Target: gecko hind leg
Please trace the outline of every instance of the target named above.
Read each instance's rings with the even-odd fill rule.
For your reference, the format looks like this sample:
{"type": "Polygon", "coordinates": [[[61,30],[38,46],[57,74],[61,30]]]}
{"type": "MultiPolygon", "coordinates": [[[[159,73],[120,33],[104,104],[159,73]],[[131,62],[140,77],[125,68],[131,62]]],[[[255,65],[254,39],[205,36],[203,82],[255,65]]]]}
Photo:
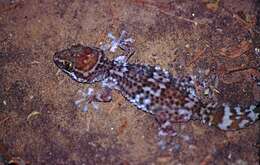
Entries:
{"type": "Polygon", "coordinates": [[[182,113],[179,115],[175,115],[168,112],[170,111],[160,111],[156,113],[155,114],[155,118],[157,121],[159,125],[158,128],[158,140],[157,144],[158,144],[161,150],[176,151],[180,151],[181,145],[177,142],[180,141],[180,140],[185,142],[190,143],[192,142],[192,138],[187,134],[177,128],[179,130],[175,130],[174,125],[178,123],[186,122],[190,120],[190,116],[189,113],[182,113]]]}

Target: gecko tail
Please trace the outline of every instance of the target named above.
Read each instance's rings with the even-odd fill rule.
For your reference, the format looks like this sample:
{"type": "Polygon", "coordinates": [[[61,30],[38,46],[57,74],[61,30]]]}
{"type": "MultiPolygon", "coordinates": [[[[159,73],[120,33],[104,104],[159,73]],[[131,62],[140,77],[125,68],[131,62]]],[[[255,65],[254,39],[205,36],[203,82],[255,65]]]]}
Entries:
{"type": "Polygon", "coordinates": [[[242,109],[240,106],[232,107],[227,104],[223,104],[223,105],[217,108],[216,109],[213,105],[209,105],[204,108],[202,108],[200,114],[202,118],[203,123],[207,123],[208,125],[217,127],[222,130],[235,130],[244,128],[254,123],[258,120],[259,120],[260,114],[260,103],[256,104],[258,105],[251,105],[247,108],[242,109]]]}

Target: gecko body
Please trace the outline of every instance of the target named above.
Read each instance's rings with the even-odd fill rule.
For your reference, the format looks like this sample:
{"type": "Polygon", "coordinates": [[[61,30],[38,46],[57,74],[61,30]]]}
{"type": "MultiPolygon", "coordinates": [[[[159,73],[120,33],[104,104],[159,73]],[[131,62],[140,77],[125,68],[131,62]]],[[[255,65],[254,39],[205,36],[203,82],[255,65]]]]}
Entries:
{"type": "MultiPolygon", "coordinates": [[[[191,78],[187,77],[175,77],[167,71],[157,66],[146,65],[129,63],[125,58],[117,58],[113,60],[109,60],[102,49],[80,45],[74,45],[72,47],[55,53],[53,58],[56,65],[73,79],[78,82],[92,84],[92,83],[101,82],[102,86],[108,90],[114,89],[120,92],[125,98],[139,109],[149,113],[155,116],[161,127],[161,134],[169,132],[173,123],[180,122],[185,122],[191,120],[199,120],[210,125],[215,126],[223,130],[234,130],[243,128],[255,122],[259,119],[260,107],[259,105],[256,106],[252,105],[248,108],[243,109],[238,106],[233,108],[227,105],[219,106],[216,110],[216,107],[211,105],[204,105],[198,96],[196,96],[194,84],[191,78]]],[[[112,98],[106,99],[99,95],[96,99],[96,101],[110,101],[112,98]]]]}

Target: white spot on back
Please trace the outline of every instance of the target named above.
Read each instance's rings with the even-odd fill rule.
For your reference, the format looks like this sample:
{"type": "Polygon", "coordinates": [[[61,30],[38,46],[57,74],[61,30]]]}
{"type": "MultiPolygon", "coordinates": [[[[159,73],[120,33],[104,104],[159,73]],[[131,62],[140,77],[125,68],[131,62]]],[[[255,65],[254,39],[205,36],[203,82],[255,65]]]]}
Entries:
{"type": "Polygon", "coordinates": [[[195,105],[195,102],[192,101],[189,101],[183,106],[190,109],[195,105]]]}
{"type": "Polygon", "coordinates": [[[163,77],[162,82],[167,83],[165,82],[170,82],[170,79],[168,78],[164,78],[163,77]]]}
{"type": "Polygon", "coordinates": [[[156,65],[155,68],[155,70],[161,70],[160,66],[156,65]]]}
{"type": "Polygon", "coordinates": [[[153,78],[158,80],[161,76],[159,76],[157,72],[153,72],[153,78]]]}
{"type": "Polygon", "coordinates": [[[252,105],[248,108],[250,109],[246,109],[246,112],[249,112],[247,116],[253,121],[256,121],[258,118],[258,114],[256,114],[253,110],[257,107],[253,105],[252,105]]]}
{"type": "Polygon", "coordinates": [[[162,90],[158,89],[155,91],[154,91],[149,87],[143,87],[143,90],[146,91],[147,91],[151,94],[155,96],[159,97],[161,93],[161,91],[162,90]]]}
{"type": "Polygon", "coordinates": [[[101,85],[104,87],[107,87],[111,89],[118,89],[117,83],[118,84],[117,80],[110,77],[106,78],[105,80],[103,80],[101,85]]]}
{"type": "Polygon", "coordinates": [[[178,109],[178,114],[184,116],[183,120],[184,119],[185,120],[189,120],[191,118],[192,112],[192,111],[182,108],[178,109]]]}
{"type": "Polygon", "coordinates": [[[145,99],[144,102],[147,106],[148,105],[151,103],[151,100],[149,99],[145,99]]]}
{"type": "Polygon", "coordinates": [[[116,70],[110,70],[110,73],[113,74],[117,75],[121,77],[123,77],[124,73],[116,70]]]}
{"type": "Polygon", "coordinates": [[[125,56],[116,56],[118,57],[114,58],[114,61],[117,63],[122,64],[127,62],[127,57],[125,56]]]}
{"type": "Polygon", "coordinates": [[[166,87],[165,84],[159,83],[159,87],[163,89],[167,88],[166,87]]]}
{"type": "Polygon", "coordinates": [[[127,72],[128,70],[129,69],[125,66],[126,67],[122,67],[121,71],[123,72],[127,72]]]}
{"type": "Polygon", "coordinates": [[[239,105],[238,106],[233,108],[235,109],[237,115],[242,115],[243,113],[242,114],[241,109],[239,105]]]}
{"type": "Polygon", "coordinates": [[[157,82],[152,78],[148,78],[148,80],[147,81],[155,83],[157,82]]]}
{"type": "Polygon", "coordinates": [[[227,130],[230,125],[231,127],[232,121],[230,117],[232,116],[231,110],[230,112],[230,107],[228,105],[224,104],[223,103],[224,109],[224,114],[222,120],[222,122],[218,124],[218,127],[224,130],[227,130]]]}
{"type": "Polygon", "coordinates": [[[249,124],[249,121],[247,120],[242,120],[239,124],[239,128],[244,128],[245,127],[248,122],[249,124]]]}

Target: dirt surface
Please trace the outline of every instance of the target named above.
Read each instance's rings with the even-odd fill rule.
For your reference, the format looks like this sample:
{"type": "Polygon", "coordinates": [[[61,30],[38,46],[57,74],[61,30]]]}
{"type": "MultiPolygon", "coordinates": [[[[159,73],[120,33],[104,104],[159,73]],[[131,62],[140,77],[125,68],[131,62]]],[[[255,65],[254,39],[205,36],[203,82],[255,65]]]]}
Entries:
{"type": "Polygon", "coordinates": [[[239,104],[243,106],[248,106],[260,100],[260,88],[251,76],[260,78],[258,69],[260,58],[253,50],[260,42],[257,27],[260,23],[257,15],[260,11],[259,2],[252,0],[222,0],[218,1],[196,0],[157,1],[153,0],[99,0],[59,0],[55,1],[47,0],[0,0],[0,127],[0,164],[19,158],[20,163],[37,164],[181,164],[189,165],[198,164],[204,165],[211,164],[232,164],[251,165],[258,164],[259,158],[259,122],[245,129],[237,131],[226,132],[201,124],[198,120],[182,124],[176,124],[177,136],[168,150],[161,150],[158,145],[157,126],[156,122],[152,116],[135,108],[116,92],[113,93],[113,102],[100,104],[100,111],[96,112],[91,110],[85,114],[73,104],[79,98],[77,91],[88,86],[75,82],[62,73],[57,73],[58,69],[52,61],[53,54],[57,51],[69,47],[74,44],[81,43],[85,45],[96,46],[105,41],[108,31],[118,36],[122,30],[128,31],[135,40],[136,54],[132,57],[131,62],[136,63],[158,64],[167,69],[173,74],[188,75],[195,75],[199,81],[206,83],[207,87],[200,89],[199,93],[204,101],[214,100],[221,103],[239,104]]]}

